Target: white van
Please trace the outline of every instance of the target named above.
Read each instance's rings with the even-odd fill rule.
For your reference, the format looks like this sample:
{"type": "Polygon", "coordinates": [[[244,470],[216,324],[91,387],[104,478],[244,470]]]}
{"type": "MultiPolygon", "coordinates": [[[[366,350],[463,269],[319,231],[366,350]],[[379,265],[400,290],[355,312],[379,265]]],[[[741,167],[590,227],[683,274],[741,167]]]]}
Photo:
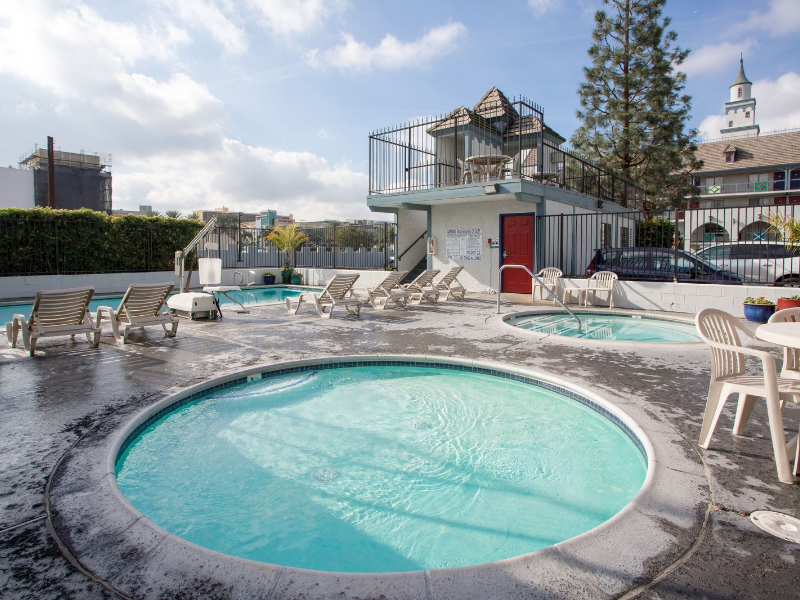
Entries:
{"type": "Polygon", "coordinates": [[[730,271],[752,279],[754,282],[793,286],[800,286],[800,249],[790,249],[780,242],[766,242],[728,242],[706,247],[700,250],[696,254],[699,258],[730,271]]]}

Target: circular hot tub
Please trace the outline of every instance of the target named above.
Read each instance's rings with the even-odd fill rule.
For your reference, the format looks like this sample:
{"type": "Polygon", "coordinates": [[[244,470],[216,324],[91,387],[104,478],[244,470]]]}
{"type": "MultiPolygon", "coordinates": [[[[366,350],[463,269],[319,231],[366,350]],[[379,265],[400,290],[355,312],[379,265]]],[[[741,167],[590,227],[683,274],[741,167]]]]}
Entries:
{"type": "Polygon", "coordinates": [[[318,571],[378,573],[414,571],[475,565],[527,554],[585,533],[616,515],[639,491],[649,470],[642,433],[625,414],[596,396],[549,378],[457,361],[368,359],[276,367],[232,379],[161,404],[133,423],[116,445],[112,459],[118,487],[134,507],[161,528],[199,546],[239,558],[318,571]]]}

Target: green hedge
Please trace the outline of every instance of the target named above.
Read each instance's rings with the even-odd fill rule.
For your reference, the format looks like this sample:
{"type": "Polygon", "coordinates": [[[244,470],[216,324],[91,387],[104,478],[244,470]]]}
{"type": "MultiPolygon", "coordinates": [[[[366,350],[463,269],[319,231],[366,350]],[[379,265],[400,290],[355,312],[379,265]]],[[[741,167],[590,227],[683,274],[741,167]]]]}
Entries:
{"type": "Polygon", "coordinates": [[[203,222],[162,217],[147,217],[136,215],[110,216],[106,213],[89,210],[55,210],[47,208],[21,209],[0,209],[0,275],[28,275],[151,271],[171,271],[174,266],[174,252],[186,246],[203,226],[203,222]]]}

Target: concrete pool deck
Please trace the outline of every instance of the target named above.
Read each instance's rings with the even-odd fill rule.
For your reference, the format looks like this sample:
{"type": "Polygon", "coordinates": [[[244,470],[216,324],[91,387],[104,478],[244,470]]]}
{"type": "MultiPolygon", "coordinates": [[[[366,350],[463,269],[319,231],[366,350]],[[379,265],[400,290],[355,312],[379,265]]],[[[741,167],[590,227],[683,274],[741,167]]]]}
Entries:
{"type": "MultiPolygon", "coordinates": [[[[800,585],[800,546],[769,536],[753,526],[747,516],[754,510],[772,509],[800,518],[800,487],[777,482],[763,403],[757,406],[744,437],[730,435],[735,404],[727,406],[708,452],[696,448],[711,363],[704,345],[636,346],[578,344],[552,336],[539,340],[502,324],[495,315],[495,296],[472,295],[466,301],[380,312],[365,308],[359,320],[340,313],[322,321],[311,308],[291,318],[282,305],[254,308],[248,316],[227,311],[223,321],[182,321],[177,338],[168,340],[157,329],[133,333],[129,345],[116,344],[107,331],[98,350],[90,349],[84,339],[46,338],[33,360],[22,350],[0,347],[0,593],[3,598],[116,598],[115,588],[134,598],[327,598],[414,597],[425,598],[771,598],[794,597],[800,585]],[[94,529],[89,505],[102,510],[104,498],[80,495],[94,475],[86,459],[134,415],[168,395],[220,376],[278,362],[363,354],[400,354],[451,357],[498,363],[554,376],[591,390],[625,410],[646,430],[662,466],[647,503],[632,508],[623,524],[542,552],[534,561],[510,560],[493,569],[449,570],[384,577],[385,584],[367,591],[360,576],[331,576],[328,585],[299,573],[259,566],[265,577],[252,579],[237,568],[220,569],[215,557],[167,551],[139,521],[120,522],[116,531],[94,529]],[[69,555],[88,572],[82,572],[65,555],[69,555]]],[[[796,433],[799,410],[793,404],[786,408],[786,435],[796,433]]],[[[513,307],[504,294],[503,313],[529,309],[518,296],[513,307]]]]}

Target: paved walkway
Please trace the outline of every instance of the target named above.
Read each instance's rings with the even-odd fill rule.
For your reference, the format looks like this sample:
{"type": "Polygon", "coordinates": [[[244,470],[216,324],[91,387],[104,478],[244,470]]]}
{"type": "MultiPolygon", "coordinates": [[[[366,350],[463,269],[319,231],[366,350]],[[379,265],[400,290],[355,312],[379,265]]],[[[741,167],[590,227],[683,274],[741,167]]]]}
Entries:
{"type": "MultiPolygon", "coordinates": [[[[116,598],[114,593],[71,564],[58,548],[46,513],[45,490],[49,478],[71,447],[117,412],[145,406],[177,390],[243,368],[303,358],[358,354],[422,354],[496,361],[552,374],[630,403],[657,420],[675,436],[674,452],[703,469],[705,498],[683,522],[663,506],[663,520],[650,520],[656,528],[638,532],[642,538],[658,535],[668,540],[660,557],[634,567],[635,577],[614,579],[583,564],[587,578],[596,582],[588,597],[691,598],[795,598],[800,594],[800,546],[766,535],[753,526],[747,517],[753,510],[770,509],[800,517],[800,487],[777,482],[763,405],[756,407],[745,437],[731,436],[734,402],[726,408],[709,451],[700,451],[696,445],[708,381],[709,357],[704,345],[623,347],[618,345],[577,344],[554,337],[539,339],[499,323],[494,314],[495,296],[468,296],[467,301],[405,310],[364,310],[358,320],[341,313],[322,321],[311,308],[293,318],[279,305],[256,308],[247,316],[228,311],[222,321],[182,322],[176,339],[164,339],[157,329],[132,334],[129,345],[116,344],[107,332],[98,350],[90,349],[83,339],[45,338],[33,360],[22,351],[0,346],[0,598],[116,598]]],[[[208,589],[200,576],[182,590],[182,598],[227,597],[224,591],[208,589]]],[[[571,597],[571,592],[521,587],[519,597],[571,597]]],[[[787,436],[796,433],[800,410],[791,405],[786,408],[787,436]]],[[[608,555],[628,555],[622,548],[607,548],[608,555]]],[[[504,313],[523,308],[504,301],[504,313]]]]}

